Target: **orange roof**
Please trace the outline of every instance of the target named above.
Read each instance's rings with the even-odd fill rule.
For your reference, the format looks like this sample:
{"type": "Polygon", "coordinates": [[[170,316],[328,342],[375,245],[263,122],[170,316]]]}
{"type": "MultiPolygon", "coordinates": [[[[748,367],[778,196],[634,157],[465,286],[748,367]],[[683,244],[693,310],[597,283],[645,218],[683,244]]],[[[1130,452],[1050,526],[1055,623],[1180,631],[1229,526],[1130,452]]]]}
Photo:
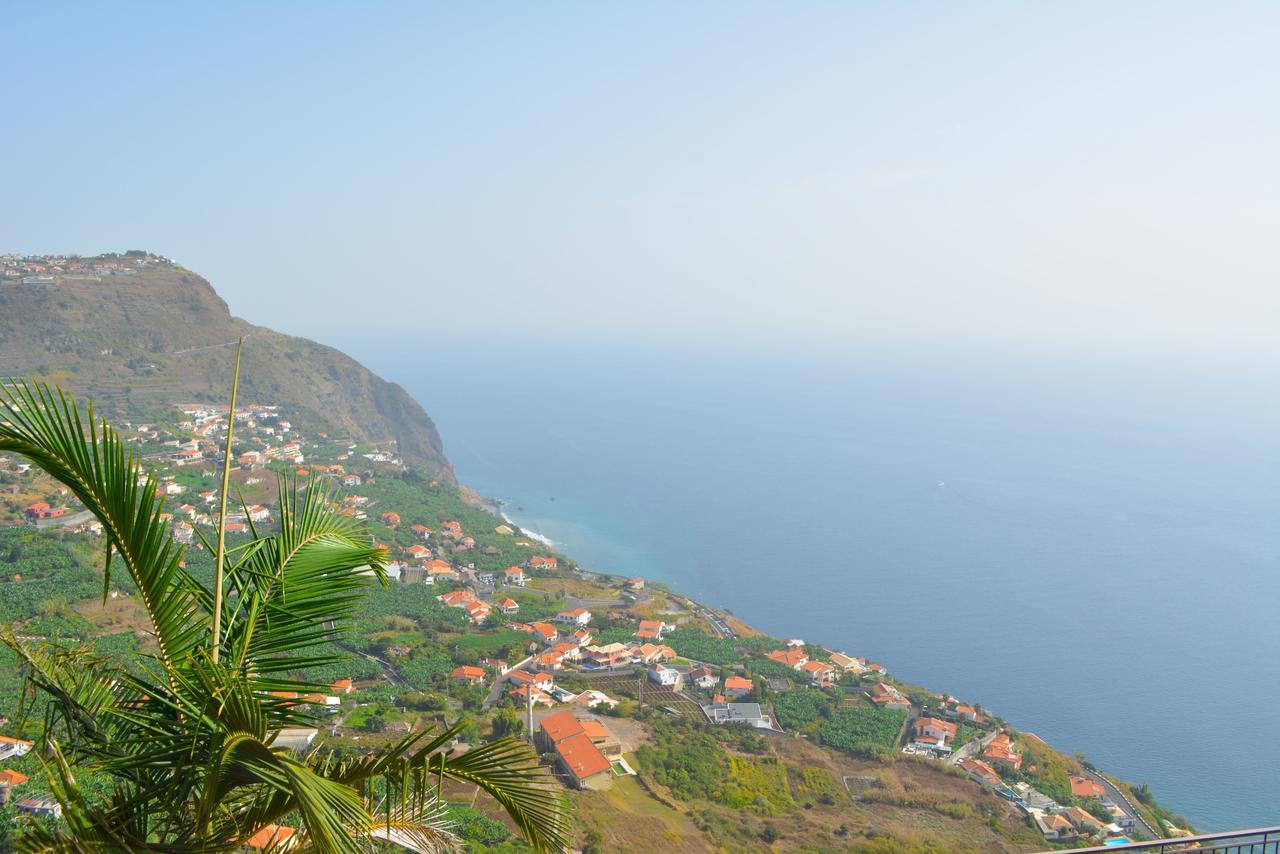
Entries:
{"type": "Polygon", "coordinates": [[[582,780],[610,770],[611,766],[609,761],[592,742],[586,733],[580,732],[556,743],[555,750],[568,770],[575,778],[582,780]]]}
{"type": "Polygon", "coordinates": [[[810,673],[815,673],[824,671],[835,670],[831,665],[817,661],[810,661],[802,665],[802,669],[810,673]]]}
{"type": "Polygon", "coordinates": [[[558,634],[558,630],[553,626],[547,623],[541,622],[531,624],[535,632],[545,637],[551,637],[558,634]]]}
{"type": "Polygon", "coordinates": [[[594,720],[584,720],[580,722],[582,729],[589,738],[593,739],[607,739],[612,737],[610,732],[601,722],[594,720]]]}
{"type": "Polygon", "coordinates": [[[545,717],[541,720],[540,725],[543,731],[553,744],[570,737],[583,734],[584,730],[583,724],[568,709],[545,717]]]}
{"type": "Polygon", "coordinates": [[[19,739],[6,736],[0,736],[0,744],[14,744],[25,745],[29,747],[34,747],[34,742],[19,739]]]}
{"type": "Polygon", "coordinates": [[[1085,798],[1101,798],[1105,793],[1105,788],[1100,784],[1095,781],[1088,778],[1077,776],[1070,776],[1069,781],[1072,795],[1076,797],[1085,798]]]}
{"type": "Polygon", "coordinates": [[[483,678],[485,674],[484,670],[478,667],[465,665],[455,668],[451,673],[451,678],[472,679],[483,678]]]}
{"type": "Polygon", "coordinates": [[[20,785],[28,781],[29,777],[16,771],[6,769],[0,772],[0,782],[8,785],[12,787],[20,785]]]}
{"type": "Polygon", "coordinates": [[[251,848],[260,849],[277,846],[293,837],[297,833],[294,828],[282,825],[268,824],[248,839],[246,844],[251,848]]]}
{"type": "Polygon", "coordinates": [[[725,678],[725,690],[734,690],[738,689],[745,690],[752,690],[754,687],[753,681],[745,677],[735,676],[730,676],[725,678]]]}
{"type": "Polygon", "coordinates": [[[785,650],[787,651],[779,650],[767,654],[769,658],[794,668],[800,666],[801,662],[807,660],[808,655],[799,649],[785,650]]]}
{"type": "Polygon", "coordinates": [[[519,575],[523,575],[523,568],[516,566],[512,566],[504,570],[505,574],[510,576],[519,575]]]}

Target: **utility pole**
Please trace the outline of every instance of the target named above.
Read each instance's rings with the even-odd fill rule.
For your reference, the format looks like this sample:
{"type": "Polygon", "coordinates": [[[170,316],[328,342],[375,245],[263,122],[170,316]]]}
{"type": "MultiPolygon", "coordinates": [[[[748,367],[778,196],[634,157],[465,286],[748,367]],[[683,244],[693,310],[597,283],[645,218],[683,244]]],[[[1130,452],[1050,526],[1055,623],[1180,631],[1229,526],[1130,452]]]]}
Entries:
{"type": "Polygon", "coordinates": [[[526,685],[527,709],[527,726],[529,745],[534,746],[533,715],[533,683],[526,685]]]}

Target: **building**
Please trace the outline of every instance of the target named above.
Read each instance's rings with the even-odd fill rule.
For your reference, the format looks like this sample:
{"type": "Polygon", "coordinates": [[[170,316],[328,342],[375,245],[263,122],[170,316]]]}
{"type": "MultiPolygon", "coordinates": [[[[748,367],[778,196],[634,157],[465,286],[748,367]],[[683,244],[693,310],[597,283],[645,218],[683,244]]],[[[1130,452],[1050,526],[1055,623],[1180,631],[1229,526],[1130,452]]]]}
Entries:
{"type": "Polygon", "coordinates": [[[526,576],[524,575],[523,568],[516,566],[511,566],[504,571],[505,583],[512,586],[522,587],[526,587],[526,576]]]}
{"type": "Polygon", "coordinates": [[[813,684],[819,687],[825,687],[833,684],[837,681],[838,675],[834,667],[826,663],[815,661],[809,661],[801,666],[801,671],[807,674],[813,684]]]}
{"type": "Polygon", "coordinates": [[[659,685],[666,687],[670,687],[678,690],[682,683],[682,674],[675,669],[666,667],[660,664],[653,664],[648,671],[648,676],[649,680],[659,685]]]}
{"type": "Polygon", "coordinates": [[[345,695],[354,693],[356,690],[352,679],[348,678],[344,678],[336,681],[331,686],[331,690],[335,694],[345,695]]]}
{"type": "Polygon", "coordinates": [[[1062,811],[1062,815],[1070,821],[1081,834],[1092,834],[1101,831],[1103,827],[1103,823],[1086,810],[1079,806],[1071,806],[1062,811]]]}
{"type": "Polygon", "coordinates": [[[714,702],[701,708],[711,723],[719,725],[726,724],[748,725],[755,728],[778,730],[770,717],[762,712],[761,706],[756,703],[730,703],[714,702]]]}
{"type": "Polygon", "coordinates": [[[661,621],[653,620],[641,620],[635,637],[644,640],[660,640],[664,631],[669,627],[661,621]]]}
{"type": "Polygon", "coordinates": [[[34,746],[33,742],[14,738],[6,736],[0,736],[0,760],[6,760],[20,757],[26,755],[34,746]]]}
{"type": "Polygon", "coordinates": [[[516,614],[519,609],[519,604],[514,600],[508,597],[501,600],[498,604],[499,609],[503,614],[512,615],[516,614]]]}
{"type": "Polygon", "coordinates": [[[485,671],[479,667],[463,665],[456,668],[452,671],[450,675],[452,679],[474,685],[482,685],[485,679],[485,671]]]}
{"type": "Polygon", "coordinates": [[[633,592],[638,592],[644,589],[645,585],[645,580],[642,578],[631,578],[626,581],[625,585],[627,589],[633,592]]]}
{"type": "Polygon", "coordinates": [[[688,675],[689,681],[699,688],[705,690],[711,690],[716,686],[718,679],[715,673],[706,667],[695,667],[690,670],[688,675]]]}
{"type": "Polygon", "coordinates": [[[955,738],[958,728],[956,724],[929,717],[921,716],[912,722],[914,740],[918,743],[939,747],[945,747],[955,738]]]}
{"type": "Polygon", "coordinates": [[[809,660],[808,655],[804,652],[803,647],[798,648],[789,648],[786,650],[777,650],[768,654],[768,658],[796,670],[800,670],[809,660]]]}
{"type": "Polygon", "coordinates": [[[751,679],[739,676],[729,676],[725,678],[724,692],[727,697],[734,698],[748,694],[754,690],[754,685],[751,679]]]}
{"type": "Polygon", "coordinates": [[[960,763],[960,767],[967,772],[970,778],[983,785],[993,788],[1003,787],[1003,782],[997,772],[989,765],[981,760],[973,759],[966,759],[960,763]]]}
{"type": "Polygon", "coordinates": [[[876,683],[868,693],[869,698],[877,706],[883,708],[907,710],[911,707],[910,701],[897,689],[885,683],[876,683]]]}
{"type": "Polygon", "coordinates": [[[558,566],[557,558],[540,556],[535,555],[529,558],[528,563],[529,568],[534,569],[539,569],[547,571],[552,571],[556,570],[558,566]]]}
{"type": "Polygon", "coordinates": [[[533,633],[547,646],[551,646],[559,641],[559,634],[557,629],[553,625],[543,622],[536,622],[532,624],[533,633]]]}
{"type": "Polygon", "coordinates": [[[1102,799],[1106,793],[1105,788],[1099,783],[1087,777],[1073,776],[1068,777],[1072,795],[1078,798],[1087,799],[1102,799]]]}
{"type": "Polygon", "coordinates": [[[613,775],[611,763],[594,741],[582,722],[570,711],[566,710],[546,716],[541,720],[538,739],[541,750],[556,753],[558,766],[564,771],[578,789],[604,790],[611,787],[613,775]]]}
{"type": "Polygon", "coordinates": [[[296,830],[289,826],[274,824],[267,824],[249,838],[245,844],[249,850],[262,850],[269,849],[273,851],[289,850],[297,846],[296,830]]]}
{"type": "Polygon", "coordinates": [[[592,615],[590,611],[585,608],[579,607],[571,610],[563,611],[557,614],[553,621],[560,624],[573,625],[584,627],[590,623],[592,615]]]}
{"type": "Polygon", "coordinates": [[[54,799],[47,797],[43,798],[32,798],[18,801],[15,805],[18,810],[34,816],[59,818],[62,814],[61,805],[54,799]]]}
{"type": "Polygon", "coordinates": [[[864,658],[858,658],[850,656],[842,652],[830,652],[830,658],[831,664],[843,671],[859,674],[867,670],[866,661],[864,658]]]}
{"type": "Polygon", "coordinates": [[[1065,817],[1056,813],[1049,813],[1033,812],[1032,815],[1037,826],[1048,841],[1069,841],[1075,839],[1077,835],[1074,825],[1065,817]]]}
{"type": "Polygon", "coordinates": [[[25,783],[29,780],[28,776],[19,772],[9,769],[0,770],[0,786],[5,786],[10,788],[14,788],[25,783]]]}
{"type": "Polygon", "coordinates": [[[583,654],[586,661],[597,667],[613,667],[631,660],[633,650],[629,645],[615,642],[604,646],[587,646],[583,654]]]}
{"type": "Polygon", "coordinates": [[[983,760],[994,766],[1005,766],[1014,770],[1020,769],[1023,757],[1015,748],[1011,739],[1006,735],[1002,733],[996,736],[987,746],[980,756],[983,760]]]}

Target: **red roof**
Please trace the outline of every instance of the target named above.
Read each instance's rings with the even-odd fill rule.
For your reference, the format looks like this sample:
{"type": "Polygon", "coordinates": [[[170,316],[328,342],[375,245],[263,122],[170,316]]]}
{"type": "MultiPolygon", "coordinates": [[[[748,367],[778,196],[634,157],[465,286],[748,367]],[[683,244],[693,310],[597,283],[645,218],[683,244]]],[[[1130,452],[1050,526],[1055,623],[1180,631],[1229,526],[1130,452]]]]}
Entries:
{"type": "Polygon", "coordinates": [[[260,849],[279,846],[294,836],[296,832],[294,828],[282,825],[268,824],[248,839],[246,844],[251,848],[260,849]]]}
{"type": "Polygon", "coordinates": [[[564,765],[576,779],[583,780],[598,774],[610,771],[611,765],[609,761],[600,751],[585,732],[580,732],[555,744],[556,751],[564,765]]]}
{"type": "Polygon", "coordinates": [[[540,722],[540,727],[553,744],[570,737],[584,732],[582,723],[567,709],[544,717],[540,722]]]}

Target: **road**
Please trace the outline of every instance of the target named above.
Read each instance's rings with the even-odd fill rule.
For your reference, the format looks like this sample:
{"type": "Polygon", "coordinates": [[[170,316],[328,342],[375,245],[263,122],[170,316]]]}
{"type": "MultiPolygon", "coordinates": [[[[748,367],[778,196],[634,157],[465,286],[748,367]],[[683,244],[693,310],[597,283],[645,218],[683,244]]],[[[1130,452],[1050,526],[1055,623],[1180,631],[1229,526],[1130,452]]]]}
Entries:
{"type": "MultiPolygon", "coordinates": [[[[232,341],[186,349],[173,351],[169,355],[182,355],[233,346],[239,343],[239,340],[232,341]]],[[[251,333],[246,333],[244,337],[245,341],[249,338],[251,333]]]]}
{"type": "Polygon", "coordinates": [[[490,688],[483,706],[484,709],[489,709],[496,705],[501,699],[503,693],[503,689],[508,680],[509,675],[518,670],[522,670],[528,663],[532,661],[533,656],[529,656],[508,669],[507,674],[500,674],[496,676],[494,681],[490,688]]]}
{"type": "Polygon", "coordinates": [[[1103,786],[1106,791],[1107,799],[1116,804],[1135,821],[1136,827],[1144,832],[1152,839],[1157,839],[1161,836],[1145,821],[1136,807],[1118,788],[1102,775],[1086,767],[1085,773],[1088,777],[1103,786]]]}
{"type": "Polygon", "coordinates": [[[986,748],[999,733],[998,728],[978,739],[967,742],[946,759],[951,764],[958,764],[966,759],[971,758],[986,748]]]}
{"type": "Polygon", "coordinates": [[[70,526],[80,524],[93,518],[93,514],[90,511],[86,510],[77,513],[55,518],[43,519],[36,522],[36,527],[39,529],[70,526]]]}

